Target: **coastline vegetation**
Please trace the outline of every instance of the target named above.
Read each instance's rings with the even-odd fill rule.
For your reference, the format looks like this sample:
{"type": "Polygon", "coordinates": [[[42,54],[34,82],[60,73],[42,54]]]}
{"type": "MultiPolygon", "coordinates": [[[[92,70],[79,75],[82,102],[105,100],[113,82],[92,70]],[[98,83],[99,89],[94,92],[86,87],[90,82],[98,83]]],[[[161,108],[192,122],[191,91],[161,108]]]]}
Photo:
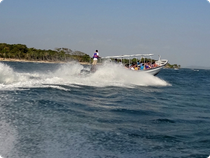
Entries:
{"type": "Polygon", "coordinates": [[[32,61],[38,61],[57,62],[66,62],[74,60],[76,60],[80,62],[90,62],[90,56],[80,51],[72,51],[71,49],[65,48],[55,48],[55,50],[44,50],[32,48],[28,48],[26,45],[22,44],[12,44],[0,43],[0,58],[7,59],[14,59],[32,61]]]}
{"type": "MultiPolygon", "coordinates": [[[[56,48],[53,50],[44,50],[32,48],[28,48],[26,45],[22,44],[12,44],[0,43],[0,58],[2,58],[4,60],[10,60],[14,59],[15,60],[34,61],[55,62],[67,62],[75,60],[79,62],[89,63],[93,61],[92,60],[91,57],[87,54],[83,52],[79,51],[72,51],[71,49],[67,48],[56,48]]],[[[168,63],[165,67],[168,68],[179,68],[182,66],[175,64],[172,65],[168,63]]],[[[154,59],[150,59],[146,58],[144,59],[142,58],[140,62],[151,62],[151,63],[155,61],[154,59]]],[[[123,59],[123,63],[129,63],[129,60],[127,59],[123,59]]],[[[136,61],[136,59],[135,58],[130,61],[131,63],[135,63],[136,61]]]]}
{"type": "Polygon", "coordinates": [[[167,63],[165,67],[168,68],[179,68],[177,69],[181,68],[181,65],[173,64],[174,65],[167,63]]]}

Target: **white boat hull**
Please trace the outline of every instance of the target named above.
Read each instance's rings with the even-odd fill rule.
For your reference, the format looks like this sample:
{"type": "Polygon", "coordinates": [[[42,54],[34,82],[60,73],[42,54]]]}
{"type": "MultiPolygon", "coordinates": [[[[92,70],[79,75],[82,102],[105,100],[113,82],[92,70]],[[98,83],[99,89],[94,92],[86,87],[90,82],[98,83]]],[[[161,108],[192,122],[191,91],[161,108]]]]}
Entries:
{"type": "MultiPolygon", "coordinates": [[[[153,68],[141,70],[134,70],[134,67],[133,70],[139,72],[144,72],[148,73],[152,75],[157,75],[160,71],[168,62],[168,60],[166,59],[161,59],[161,56],[159,56],[159,60],[155,61],[155,63],[157,66],[153,68]]],[[[129,65],[130,63],[130,58],[136,58],[136,61],[139,56],[142,58],[142,57],[146,57],[150,56],[150,57],[154,54],[134,54],[132,55],[128,55],[114,56],[110,56],[104,57],[104,59],[108,59],[113,58],[118,59],[116,58],[120,59],[118,58],[122,59],[120,60],[128,58],[129,60],[129,65]]]]}
{"type": "Polygon", "coordinates": [[[145,72],[155,76],[156,75],[160,72],[163,67],[168,63],[168,60],[164,59],[160,60],[160,58],[157,62],[156,60],[156,64],[160,66],[157,67],[144,70],[140,70],[140,72],[144,71],[145,72]]]}
{"type": "Polygon", "coordinates": [[[160,67],[153,68],[145,70],[141,70],[139,71],[143,71],[150,74],[155,76],[156,75],[158,74],[163,67],[164,66],[160,66],[160,67]]]}

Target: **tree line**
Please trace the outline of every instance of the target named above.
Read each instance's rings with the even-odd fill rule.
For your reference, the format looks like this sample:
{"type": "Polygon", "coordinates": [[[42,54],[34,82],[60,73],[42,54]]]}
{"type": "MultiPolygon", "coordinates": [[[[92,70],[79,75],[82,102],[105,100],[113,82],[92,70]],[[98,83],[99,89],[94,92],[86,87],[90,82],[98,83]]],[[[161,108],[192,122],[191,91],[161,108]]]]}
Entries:
{"type": "Polygon", "coordinates": [[[84,53],[80,51],[72,51],[71,49],[67,48],[55,48],[55,50],[46,50],[31,48],[27,48],[27,46],[23,44],[12,44],[0,43],[0,58],[9,59],[29,60],[32,61],[48,61],[53,62],[60,61],[65,62],[69,61],[76,60],[80,62],[90,62],[90,60],[91,60],[89,55],[84,53]]]}
{"type": "MultiPolygon", "coordinates": [[[[0,58],[9,59],[29,60],[30,61],[44,61],[55,62],[59,61],[66,62],[74,60],[76,60],[80,62],[91,62],[92,60],[90,56],[80,51],[74,51],[68,48],[56,48],[53,50],[46,50],[31,48],[27,48],[27,46],[23,44],[12,44],[0,43],[0,58]]],[[[155,61],[154,59],[143,58],[139,61],[142,62],[151,62],[151,63],[155,61]]],[[[175,64],[172,65],[168,63],[166,66],[166,67],[171,68],[179,68],[182,66],[175,64]]],[[[136,61],[136,59],[134,58],[129,61],[128,59],[123,59],[123,63],[135,63],[136,61]]]]}
{"type": "Polygon", "coordinates": [[[171,64],[167,63],[166,66],[168,68],[181,68],[181,65],[173,64],[171,64]]]}

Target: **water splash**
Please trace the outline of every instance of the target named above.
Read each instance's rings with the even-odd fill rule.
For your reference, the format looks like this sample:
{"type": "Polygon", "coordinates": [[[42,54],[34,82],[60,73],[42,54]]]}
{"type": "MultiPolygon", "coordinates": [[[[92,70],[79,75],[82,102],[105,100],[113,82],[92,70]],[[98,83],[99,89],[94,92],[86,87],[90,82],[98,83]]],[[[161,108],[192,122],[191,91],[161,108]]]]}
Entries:
{"type": "Polygon", "coordinates": [[[134,71],[127,69],[124,67],[123,66],[111,63],[106,63],[99,67],[99,68],[97,72],[91,76],[91,78],[100,84],[101,83],[106,83],[111,86],[112,86],[112,84],[117,86],[122,85],[122,86],[126,85],[141,86],[165,86],[169,85],[168,83],[163,80],[159,79],[159,78],[144,72],[138,71],[134,71]]]}
{"type": "Polygon", "coordinates": [[[120,65],[112,63],[105,63],[97,66],[97,70],[95,73],[91,73],[81,74],[81,70],[90,70],[90,66],[84,66],[75,61],[70,63],[62,64],[55,70],[46,72],[48,73],[34,72],[32,73],[28,72],[22,73],[14,72],[13,69],[6,65],[0,63],[0,88],[7,89],[21,88],[42,87],[46,87],[59,88],[63,90],[66,89],[60,86],[66,86],[83,85],[99,87],[112,86],[124,87],[147,86],[166,86],[171,85],[163,80],[157,77],[151,75],[147,73],[143,72],[132,71],[127,69],[120,65]]]}
{"type": "Polygon", "coordinates": [[[86,69],[84,68],[88,69],[89,68],[83,66],[78,63],[74,63],[72,64],[66,64],[62,65],[59,69],[54,72],[54,77],[57,77],[63,80],[64,83],[73,84],[92,86],[100,87],[107,86],[120,86],[125,87],[130,86],[128,87],[141,86],[166,86],[171,85],[166,82],[166,81],[162,80],[159,78],[144,72],[140,72],[134,71],[129,70],[120,65],[112,63],[105,63],[101,65],[97,66],[97,70],[95,73],[82,75],[83,74],[80,74],[81,70],[86,69]]]}
{"type": "Polygon", "coordinates": [[[0,83],[5,84],[9,84],[13,82],[14,82],[16,77],[14,72],[13,69],[6,65],[2,63],[0,63],[0,83]]]}

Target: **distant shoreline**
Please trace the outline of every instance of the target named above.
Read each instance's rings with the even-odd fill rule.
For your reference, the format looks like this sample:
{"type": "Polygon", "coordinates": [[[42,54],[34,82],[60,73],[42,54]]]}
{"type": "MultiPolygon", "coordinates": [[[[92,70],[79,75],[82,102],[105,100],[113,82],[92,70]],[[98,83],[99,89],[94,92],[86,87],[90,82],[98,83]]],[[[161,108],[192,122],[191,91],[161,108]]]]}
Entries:
{"type": "MultiPolygon", "coordinates": [[[[51,64],[56,63],[67,63],[69,62],[58,61],[50,61],[44,60],[40,61],[39,59],[39,61],[31,60],[17,59],[11,58],[7,59],[9,58],[0,58],[0,61],[4,61],[15,62],[27,62],[42,63],[53,63],[51,64]]],[[[79,62],[80,64],[85,65],[90,65],[90,63],[86,62],[79,62]]],[[[68,61],[70,62],[72,61],[68,61]]]]}
{"type": "MultiPolygon", "coordinates": [[[[26,60],[22,59],[8,58],[0,58],[0,61],[15,62],[26,62],[41,63],[51,63],[51,64],[55,63],[59,64],[57,63],[66,63],[75,62],[73,61],[65,61],[67,62],[61,61],[55,61],[41,60],[36,60],[38,61],[32,60],[26,60]]],[[[88,62],[78,62],[82,65],[92,65],[88,62]]],[[[165,68],[173,69],[174,68],[178,68],[176,67],[170,67],[167,65],[166,64],[165,68]]],[[[98,64],[100,64],[99,62],[98,64]]],[[[180,70],[180,67],[179,68],[180,70]]]]}

